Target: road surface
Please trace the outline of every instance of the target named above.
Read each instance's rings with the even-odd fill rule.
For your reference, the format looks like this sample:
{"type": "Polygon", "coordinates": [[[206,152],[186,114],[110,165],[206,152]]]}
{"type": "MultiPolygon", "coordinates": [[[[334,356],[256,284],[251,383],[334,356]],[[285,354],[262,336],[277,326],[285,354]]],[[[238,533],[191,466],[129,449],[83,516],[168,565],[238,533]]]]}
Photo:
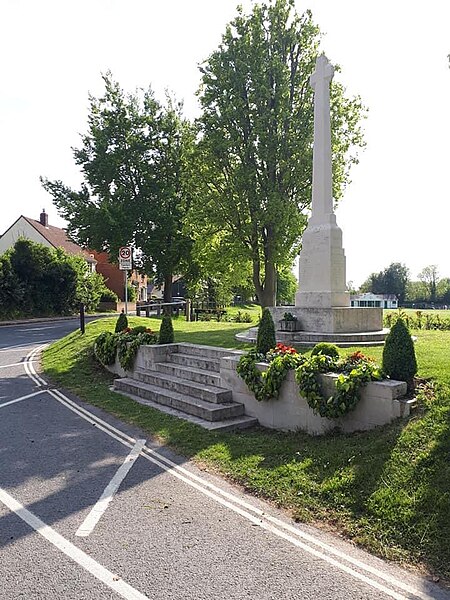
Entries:
{"type": "Polygon", "coordinates": [[[0,327],[0,546],[2,579],[0,599],[84,599],[124,598],[128,600],[161,599],[195,600],[274,599],[394,599],[450,600],[450,593],[427,581],[373,557],[340,540],[310,527],[296,525],[284,514],[193,465],[147,438],[145,434],[49,385],[38,369],[39,348],[76,328],[77,322],[62,321],[0,327]]]}

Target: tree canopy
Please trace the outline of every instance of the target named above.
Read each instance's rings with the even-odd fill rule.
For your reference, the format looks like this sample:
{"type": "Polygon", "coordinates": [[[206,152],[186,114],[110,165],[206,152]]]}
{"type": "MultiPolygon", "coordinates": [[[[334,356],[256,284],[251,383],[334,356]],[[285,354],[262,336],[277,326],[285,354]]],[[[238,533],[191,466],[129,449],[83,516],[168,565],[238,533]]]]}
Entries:
{"type": "Polygon", "coordinates": [[[68,220],[68,233],[83,246],[109,252],[112,257],[116,257],[120,246],[130,245],[136,249],[135,260],[147,273],[155,275],[156,280],[165,284],[165,300],[171,300],[172,274],[177,272],[189,252],[191,241],[183,232],[183,221],[190,204],[189,178],[192,167],[190,157],[193,153],[195,134],[193,126],[181,116],[181,106],[168,97],[164,106],[155,99],[151,89],[126,95],[109,72],[103,76],[106,93],[99,99],[90,96],[90,109],[87,134],[83,135],[81,147],[73,149],[75,163],[80,166],[84,180],[79,191],[73,190],[60,181],[42,180],[44,188],[51,194],[61,216],[68,220]]]}
{"type": "Polygon", "coordinates": [[[96,308],[105,289],[104,277],[97,273],[89,273],[87,264],[84,258],[67,254],[62,248],[53,249],[20,237],[13,247],[0,256],[0,315],[5,317],[22,316],[60,315],[71,314],[77,310],[81,301],[90,312],[96,308]]]}
{"type": "MultiPolygon", "coordinates": [[[[276,290],[276,269],[292,262],[293,255],[298,251],[311,200],[313,126],[313,94],[308,82],[318,54],[320,35],[309,11],[301,15],[296,13],[293,0],[275,0],[269,4],[255,5],[250,15],[245,15],[241,8],[235,20],[229,24],[219,46],[201,67],[202,79],[199,95],[203,111],[199,121],[202,134],[200,149],[203,159],[203,191],[200,204],[196,206],[197,218],[207,224],[212,236],[222,231],[219,248],[235,248],[240,256],[251,262],[253,281],[262,306],[274,305],[276,290]]],[[[331,92],[333,173],[333,193],[337,201],[349,180],[349,168],[357,159],[354,149],[363,145],[359,123],[364,111],[359,98],[347,98],[342,84],[333,81],[331,92]]]]}
{"type": "Polygon", "coordinates": [[[396,295],[400,304],[404,303],[407,291],[407,287],[410,279],[409,269],[404,265],[395,261],[382,271],[376,273],[372,273],[368,278],[361,286],[360,291],[365,292],[372,292],[376,294],[389,294],[396,295]]]}

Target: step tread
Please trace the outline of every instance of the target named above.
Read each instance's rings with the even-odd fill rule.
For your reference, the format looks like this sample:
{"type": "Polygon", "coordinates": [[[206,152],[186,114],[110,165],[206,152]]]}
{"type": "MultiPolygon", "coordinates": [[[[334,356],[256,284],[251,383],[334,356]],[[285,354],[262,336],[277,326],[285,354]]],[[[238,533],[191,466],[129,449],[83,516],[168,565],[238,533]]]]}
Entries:
{"type": "MultiPolygon", "coordinates": [[[[208,384],[200,384],[191,380],[186,379],[158,371],[146,371],[137,369],[136,373],[139,373],[143,375],[149,375],[157,377],[176,383],[182,383],[192,388],[196,388],[200,385],[203,389],[212,393],[221,393],[229,391],[227,388],[225,388],[208,384]]],[[[200,372],[209,375],[212,374],[208,371],[202,371],[200,372]]],[[[195,371],[195,369],[189,368],[189,371],[195,371]]],[[[173,363],[163,363],[166,364],[173,365],[173,363]]]]}
{"type": "Polygon", "coordinates": [[[114,385],[118,384],[118,386],[125,385],[135,389],[141,389],[151,393],[160,395],[169,399],[174,399],[186,406],[191,406],[203,409],[210,414],[225,412],[232,410],[233,408],[243,406],[242,404],[234,402],[233,401],[225,404],[218,404],[210,402],[197,398],[169,390],[130,378],[121,378],[115,380],[114,385]]]}
{"type": "MultiPolygon", "coordinates": [[[[202,369],[202,370],[212,372],[220,372],[220,359],[207,357],[186,353],[175,352],[170,355],[170,362],[175,365],[186,366],[190,368],[191,365],[183,364],[184,362],[199,363],[209,364],[211,368],[202,369]]],[[[195,365],[191,367],[200,369],[202,368],[195,365]]]]}
{"type": "Polygon", "coordinates": [[[236,429],[243,429],[259,425],[257,419],[246,415],[218,421],[209,421],[201,418],[158,403],[124,391],[120,390],[121,394],[128,397],[141,404],[148,406],[166,414],[168,414],[200,426],[211,431],[230,431],[236,429]]]}
{"type": "MultiPolygon", "coordinates": [[[[192,376],[197,376],[201,378],[208,377],[220,381],[220,375],[218,371],[208,371],[205,369],[197,369],[194,367],[190,367],[186,365],[178,365],[172,362],[160,362],[155,364],[155,369],[158,373],[162,373],[164,371],[159,371],[160,368],[165,369],[172,371],[179,370],[184,375],[179,379],[185,379],[189,381],[195,381],[192,376]]],[[[211,385],[210,383],[205,385],[211,385]]]]}
{"type": "Polygon", "coordinates": [[[232,400],[232,390],[208,383],[199,382],[172,374],[153,370],[152,371],[139,369],[135,371],[134,378],[139,381],[171,390],[217,404],[229,404],[232,400]]]}

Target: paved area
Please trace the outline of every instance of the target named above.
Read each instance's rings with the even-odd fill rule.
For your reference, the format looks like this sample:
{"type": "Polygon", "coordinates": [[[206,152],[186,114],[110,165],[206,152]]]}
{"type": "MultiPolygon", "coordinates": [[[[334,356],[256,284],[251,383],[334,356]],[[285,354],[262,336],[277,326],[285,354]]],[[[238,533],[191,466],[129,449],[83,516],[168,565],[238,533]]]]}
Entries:
{"type": "Polygon", "coordinates": [[[342,541],[311,528],[295,525],[282,513],[205,472],[147,438],[145,434],[51,386],[40,375],[37,360],[39,347],[77,327],[72,321],[5,327],[0,330],[0,548],[3,574],[0,599],[93,599],[114,598],[139,599],[316,599],[450,599],[448,591],[358,550],[342,541]]]}

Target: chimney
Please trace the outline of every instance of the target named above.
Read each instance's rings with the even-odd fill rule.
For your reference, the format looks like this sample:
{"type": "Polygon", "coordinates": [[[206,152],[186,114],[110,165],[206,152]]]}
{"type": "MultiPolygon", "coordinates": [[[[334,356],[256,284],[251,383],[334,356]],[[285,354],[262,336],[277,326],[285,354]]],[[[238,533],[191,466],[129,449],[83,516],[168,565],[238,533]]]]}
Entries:
{"type": "Polygon", "coordinates": [[[48,216],[45,211],[45,209],[42,209],[42,213],[40,215],[40,222],[43,226],[48,227],[48,216]]]}

